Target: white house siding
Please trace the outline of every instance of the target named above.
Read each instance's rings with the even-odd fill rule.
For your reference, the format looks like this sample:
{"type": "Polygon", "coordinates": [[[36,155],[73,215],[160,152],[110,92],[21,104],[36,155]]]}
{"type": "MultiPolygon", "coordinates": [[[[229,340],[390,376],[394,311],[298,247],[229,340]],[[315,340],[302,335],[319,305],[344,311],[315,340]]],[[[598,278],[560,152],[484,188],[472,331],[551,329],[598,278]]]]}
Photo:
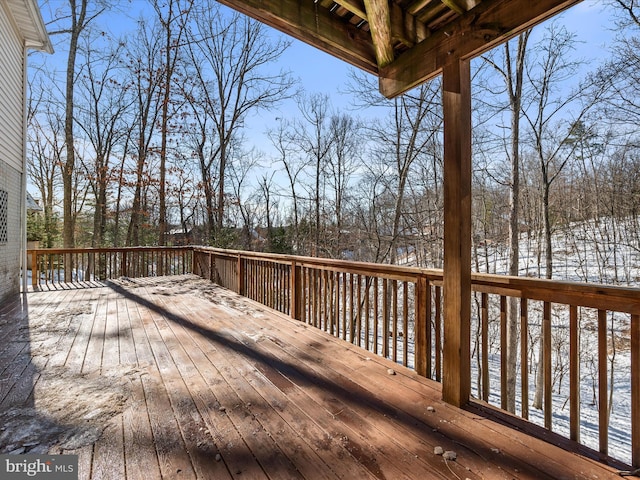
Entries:
{"type": "Polygon", "coordinates": [[[4,1],[0,0],[0,303],[20,290],[20,257],[22,237],[21,224],[23,157],[23,105],[24,99],[23,86],[24,56],[22,43],[15,26],[10,19],[4,1]]]}

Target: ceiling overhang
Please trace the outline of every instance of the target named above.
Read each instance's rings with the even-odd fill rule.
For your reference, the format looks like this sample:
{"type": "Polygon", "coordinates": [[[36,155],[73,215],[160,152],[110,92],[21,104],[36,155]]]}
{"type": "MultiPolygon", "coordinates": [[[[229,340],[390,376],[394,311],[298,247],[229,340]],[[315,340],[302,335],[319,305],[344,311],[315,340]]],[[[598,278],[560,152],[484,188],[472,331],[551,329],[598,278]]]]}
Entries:
{"type": "Polygon", "coordinates": [[[219,2],[332,55],[350,64],[379,77],[381,93],[389,98],[399,95],[440,74],[444,65],[455,59],[468,59],[480,54],[577,3],[582,0],[219,0],[219,2]]]}
{"type": "Polygon", "coordinates": [[[53,53],[53,49],[36,0],[4,0],[2,3],[6,6],[13,22],[25,45],[29,49],[37,50],[49,53],[53,53]]]}

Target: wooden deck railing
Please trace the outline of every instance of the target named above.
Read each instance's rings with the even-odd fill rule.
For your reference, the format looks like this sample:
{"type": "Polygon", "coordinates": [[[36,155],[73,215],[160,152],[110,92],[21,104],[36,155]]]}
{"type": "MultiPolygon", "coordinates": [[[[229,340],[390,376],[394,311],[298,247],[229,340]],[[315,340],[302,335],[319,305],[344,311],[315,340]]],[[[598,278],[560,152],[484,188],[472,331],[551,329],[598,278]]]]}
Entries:
{"type": "MultiPolygon", "coordinates": [[[[509,309],[516,308],[519,326],[518,338],[516,414],[568,438],[585,444],[599,452],[602,458],[612,457],[640,468],[640,289],[482,274],[472,274],[471,369],[468,373],[475,398],[503,408],[507,408],[507,325],[509,309]],[[540,408],[533,408],[533,398],[539,371],[538,391],[542,392],[540,408]],[[617,425],[629,425],[623,432],[609,428],[617,415],[617,425]],[[582,424],[595,423],[595,431],[582,424]]],[[[419,374],[443,382],[444,351],[447,347],[443,325],[443,271],[306,257],[267,254],[198,247],[141,247],[137,248],[29,250],[34,287],[65,281],[89,281],[115,278],[194,273],[276,310],[413,369],[419,374]]]]}
{"type": "MultiPolygon", "coordinates": [[[[478,399],[506,407],[507,401],[507,348],[507,320],[509,308],[518,308],[519,334],[517,413],[575,441],[581,441],[581,421],[592,411],[597,423],[596,439],[582,439],[605,459],[610,456],[640,467],[640,289],[505,276],[474,274],[472,278],[472,361],[473,393],[478,399]],[[610,417],[620,415],[627,418],[631,439],[624,454],[620,454],[618,431],[612,447],[609,437],[610,417]],[[541,409],[532,408],[535,378],[540,369],[543,393],[541,409]],[[623,377],[628,379],[629,391],[613,384],[612,368],[625,369],[623,377]],[[615,365],[615,353],[628,356],[628,362],[615,365]],[[587,390],[593,391],[593,399],[581,398],[587,390]],[[536,361],[541,350],[542,360],[536,361]]],[[[443,271],[305,257],[275,255],[194,247],[194,273],[270,307],[378,354],[415,369],[421,375],[442,381],[443,348],[447,346],[442,323],[443,271]]]]}
{"type": "Polygon", "coordinates": [[[32,285],[34,289],[58,283],[100,281],[122,277],[144,277],[192,273],[192,255],[193,249],[189,247],[126,247],[124,248],[92,248],[70,249],[35,249],[27,251],[32,273],[32,285]]]}

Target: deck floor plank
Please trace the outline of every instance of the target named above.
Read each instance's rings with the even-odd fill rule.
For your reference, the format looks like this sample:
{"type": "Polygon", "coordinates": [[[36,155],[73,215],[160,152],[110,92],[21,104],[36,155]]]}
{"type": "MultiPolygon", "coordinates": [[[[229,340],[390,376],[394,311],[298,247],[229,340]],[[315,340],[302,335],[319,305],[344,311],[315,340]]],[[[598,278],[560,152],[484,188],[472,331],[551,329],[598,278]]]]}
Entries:
{"type": "MultiPolygon", "coordinates": [[[[353,349],[359,365],[366,363],[379,364],[381,368],[366,368],[340,363],[343,347],[332,342],[315,330],[303,325],[292,325],[287,328],[279,328],[279,324],[272,327],[278,331],[278,337],[271,338],[280,350],[289,351],[295,357],[307,355],[311,358],[322,355],[325,374],[336,370],[350,375],[350,380],[356,383],[350,390],[366,389],[373,384],[377,388],[368,390],[362,395],[377,399],[383,403],[389,402],[387,408],[394,404],[397,410],[388,414],[404,421],[397,426],[404,425],[408,435],[412,430],[408,427],[418,419],[445,436],[437,445],[458,451],[458,463],[475,472],[480,464],[474,457],[480,453],[483,457],[492,459],[492,468],[501,469],[491,473],[497,478],[513,478],[514,474],[524,478],[527,465],[536,465],[541,458],[545,458],[544,470],[533,470],[530,479],[561,478],[566,470],[566,465],[558,464],[553,458],[553,452],[544,441],[538,444],[542,447],[536,450],[530,445],[537,443],[528,438],[526,444],[517,445],[517,456],[503,454],[507,445],[513,448],[514,436],[505,436],[505,429],[499,428],[491,432],[490,441],[484,441],[482,445],[474,444],[476,423],[484,420],[450,407],[434,397],[429,400],[436,410],[434,414],[428,413],[424,407],[424,391],[411,388],[424,382],[412,372],[404,371],[395,375],[386,373],[389,368],[397,370],[394,364],[384,359],[353,349]],[[465,448],[469,456],[461,455],[461,448],[465,448]]],[[[386,414],[384,410],[377,414],[386,414]]]]}
{"type": "Polygon", "coordinates": [[[177,392],[171,392],[171,386],[164,381],[161,372],[168,369],[167,353],[163,343],[152,337],[156,313],[151,310],[142,308],[140,317],[146,339],[140,338],[143,345],[151,350],[153,356],[155,369],[148,374],[142,376],[144,389],[152,432],[162,476],[170,478],[180,474],[181,478],[197,478],[187,448],[184,442],[180,426],[174,412],[170,396],[177,392]]]}
{"type": "MultiPolygon", "coordinates": [[[[218,330],[213,332],[208,328],[204,328],[213,334],[217,348],[208,351],[212,364],[217,365],[222,378],[236,391],[239,403],[231,405],[223,405],[225,411],[232,409],[244,409],[251,415],[256,417],[264,429],[271,433],[276,431],[277,435],[270,435],[274,442],[297,467],[304,478],[335,478],[336,474],[331,467],[331,463],[320,457],[316,452],[309,439],[303,435],[283,418],[282,411],[287,410],[281,405],[272,406],[273,399],[264,398],[246,379],[235,365],[246,363],[246,359],[237,350],[237,345],[227,332],[218,330]],[[273,414],[280,411],[279,415],[273,414]]],[[[358,468],[354,473],[359,477],[367,474],[358,468]]],[[[183,324],[190,320],[182,319],[183,324]]]]}
{"type": "MultiPolygon", "coordinates": [[[[256,331],[248,332],[243,336],[238,335],[237,323],[225,315],[217,315],[217,321],[223,322],[228,334],[233,336],[243,345],[251,345],[251,349],[261,353],[266,358],[274,358],[273,364],[250,359],[249,366],[254,368],[245,368],[247,380],[265,397],[270,397],[277,400],[278,409],[286,413],[295,408],[299,409],[301,417],[308,416],[303,422],[291,417],[291,423],[310,424],[323,431],[320,435],[316,431],[314,447],[333,450],[343,465],[347,464],[344,454],[350,455],[355,463],[359,463],[374,476],[383,475],[387,478],[400,478],[404,475],[397,465],[406,462],[415,462],[416,457],[405,450],[396,448],[388,442],[389,438],[374,426],[358,419],[360,413],[349,409],[355,402],[338,403],[336,396],[353,396],[341,384],[342,378],[338,377],[335,381],[326,381],[317,375],[306,362],[303,370],[298,358],[282,356],[283,350],[268,348],[268,341],[261,335],[256,336],[256,331]],[[334,389],[342,390],[337,395],[334,389]],[[336,419],[343,414],[345,419],[336,419]],[[317,386],[316,382],[326,387],[317,386]]],[[[438,472],[433,472],[433,478],[449,478],[449,475],[439,476],[438,472]]],[[[315,438],[305,431],[305,438],[315,438]]],[[[194,318],[195,312],[189,318],[194,318]]],[[[259,322],[254,317],[252,321],[259,322]]]]}
{"type": "Polygon", "coordinates": [[[101,441],[96,443],[93,453],[91,478],[95,480],[117,480],[125,478],[125,462],[124,449],[123,426],[123,420],[122,416],[118,416],[111,421],[102,434],[101,441]]]}
{"type": "Polygon", "coordinates": [[[18,314],[20,319],[12,323],[18,326],[13,336],[8,343],[15,343],[19,352],[14,359],[3,359],[12,370],[5,370],[0,378],[0,409],[5,409],[14,406],[34,405],[33,395],[34,387],[40,376],[41,369],[45,367],[49,358],[41,355],[45,343],[51,343],[55,344],[57,335],[50,336],[46,334],[54,325],[59,313],[64,310],[73,294],[69,295],[68,292],[63,292],[59,301],[47,302],[45,308],[36,307],[26,309],[29,313],[26,320],[23,316],[25,309],[21,309],[18,314]],[[31,318],[40,316],[46,319],[44,332],[38,329],[31,330],[31,318]]]}
{"type": "MultiPolygon", "coordinates": [[[[164,337],[179,370],[185,380],[192,398],[210,433],[213,447],[210,453],[213,457],[220,454],[220,461],[225,463],[231,475],[257,479],[268,478],[255,455],[247,455],[245,448],[252,450],[252,446],[260,453],[268,450],[269,445],[273,441],[266,435],[259,435],[263,429],[257,428],[257,422],[248,422],[249,412],[240,412],[235,409],[228,410],[223,405],[240,405],[240,400],[228,383],[224,381],[216,366],[211,364],[196,341],[184,332],[180,325],[171,325],[171,331],[165,330],[164,337]],[[207,383],[206,376],[210,378],[211,386],[207,383]],[[177,341],[171,341],[174,334],[177,341]],[[236,424],[233,423],[232,418],[236,420],[236,424]],[[255,437],[262,437],[254,441],[255,437]],[[240,427],[244,437],[239,431],[240,427]],[[194,368],[189,368],[192,364],[194,368]]],[[[287,477],[296,478],[296,468],[285,460],[283,455],[259,455],[260,459],[268,468],[287,473],[287,477]]]]}
{"type": "MultiPolygon", "coordinates": [[[[70,346],[64,365],[70,372],[79,374],[83,372],[86,354],[92,339],[92,334],[97,317],[102,310],[102,297],[108,293],[101,289],[83,289],[78,291],[78,296],[83,299],[89,307],[89,312],[83,316],[73,342],[70,346]]],[[[38,295],[55,294],[43,292],[38,295]]],[[[105,319],[98,319],[97,322],[100,323],[105,319]]],[[[93,342],[95,345],[95,338],[93,342]]]]}
{"type": "Polygon", "coordinates": [[[101,376],[114,383],[117,377],[125,384],[122,411],[106,421],[99,440],[65,452],[79,455],[79,478],[84,479],[270,479],[307,478],[449,479],[618,478],[613,468],[533,438],[490,418],[482,408],[457,409],[441,402],[441,386],[405,368],[190,275],[178,277],[113,281],[102,288],[74,288],[28,293],[28,307],[0,306],[0,338],[10,339],[19,329],[8,317],[34,333],[28,341],[0,345],[0,412],[14,404],[34,405],[33,388],[42,373],[90,382],[101,376]],[[457,462],[447,462],[432,452],[435,445],[458,452],[457,462]],[[45,318],[65,320],[56,328],[38,326],[45,318]]]}
{"type": "MultiPolygon", "coordinates": [[[[453,431],[447,435],[442,433],[443,425],[457,421],[450,416],[449,407],[440,401],[438,390],[433,391],[433,396],[425,397],[424,389],[419,393],[405,387],[403,383],[406,378],[409,384],[414,383],[417,377],[411,372],[404,371],[389,376],[387,369],[397,370],[397,365],[348,346],[347,350],[353,350],[352,364],[345,364],[343,360],[345,345],[336,345],[313,329],[303,324],[292,324],[286,328],[270,327],[277,330],[278,336],[270,338],[275,350],[288,351],[292,358],[300,358],[306,356],[308,364],[314,359],[322,358],[322,369],[317,369],[317,375],[329,382],[340,382],[340,376],[348,375],[347,380],[342,380],[342,387],[345,391],[357,393],[363,398],[371,399],[371,409],[364,409],[364,416],[376,423],[377,427],[389,431],[387,425],[374,420],[382,415],[390,419],[391,430],[403,429],[407,435],[415,439],[409,446],[411,454],[427,459],[432,466],[437,467],[443,460],[430,454],[436,445],[457,452],[459,459],[456,465],[463,465],[472,472],[477,472],[482,463],[476,461],[477,451],[475,446],[467,447],[461,439],[468,438],[466,434],[455,435],[453,431]],[[420,440],[424,423],[436,433],[428,444],[420,440]],[[435,413],[427,413],[426,406],[435,406],[435,413]],[[379,368],[369,368],[375,364],[379,364],[379,368]],[[357,363],[353,363],[354,357],[357,363]]],[[[514,464],[509,471],[492,473],[498,477],[511,478],[521,465],[514,464]]],[[[537,472],[533,478],[545,478],[537,472]]],[[[492,452],[488,446],[485,453],[492,452]]]]}
{"type": "MultiPolygon", "coordinates": [[[[129,405],[123,412],[124,438],[124,444],[126,468],[126,478],[132,480],[144,480],[152,478],[161,478],[160,466],[157,452],[154,446],[154,438],[149,415],[149,411],[143,385],[142,374],[131,378],[129,405]]],[[[130,302],[121,296],[118,300],[118,307],[119,316],[123,315],[123,322],[119,322],[120,326],[125,328],[126,338],[130,338],[131,342],[126,349],[120,349],[121,359],[125,365],[134,365],[142,370],[153,363],[153,357],[145,335],[137,305],[130,302]]]]}
{"type": "Polygon", "coordinates": [[[109,318],[109,299],[110,291],[106,289],[95,290],[98,294],[97,302],[93,318],[92,329],[88,332],[89,338],[82,362],[81,373],[89,373],[101,370],[102,366],[105,340],[105,330],[107,322],[109,318]]]}
{"type": "MultiPolygon", "coordinates": [[[[154,321],[145,323],[145,329],[153,350],[161,377],[167,391],[173,412],[178,425],[195,474],[199,478],[205,478],[218,479],[231,478],[225,466],[215,459],[216,449],[206,434],[205,423],[195,405],[185,382],[195,369],[192,364],[188,364],[188,371],[181,373],[173,359],[175,343],[171,335],[165,333],[170,330],[168,321],[162,314],[152,311],[150,316],[154,321]]],[[[146,294],[143,298],[151,302],[146,294]]]]}
{"type": "MultiPolygon", "coordinates": [[[[322,449],[326,451],[326,458],[322,459],[321,468],[330,468],[338,462],[341,466],[340,474],[347,478],[368,478],[367,472],[357,465],[346,462],[348,452],[343,448],[335,448],[327,449],[332,446],[327,440],[327,433],[307,417],[304,412],[273,388],[265,387],[262,375],[257,375],[257,370],[252,368],[246,369],[246,359],[232,350],[220,349],[216,351],[210,351],[211,361],[223,368],[223,375],[236,390],[243,393],[238,397],[242,403],[236,405],[244,405],[255,416],[263,421],[271,417],[270,411],[277,411],[284,422],[272,425],[278,429],[277,444],[299,444],[302,439],[311,451],[322,449]]],[[[219,330],[215,333],[221,337],[221,343],[233,343],[233,339],[225,340],[225,337],[232,335],[227,331],[219,330]]],[[[314,469],[312,474],[321,478],[319,471],[315,470],[318,466],[315,454],[311,454],[307,461],[311,461],[314,469]]],[[[194,327],[204,329],[210,328],[206,324],[194,323],[194,327]]],[[[197,312],[191,309],[189,320],[196,320],[197,312]]],[[[190,306],[183,304],[179,307],[189,312],[190,306]]],[[[221,321],[222,314],[216,316],[216,323],[221,321]]],[[[333,478],[337,473],[328,473],[328,478],[333,478]]],[[[266,466],[267,472],[275,466],[266,466]]],[[[307,408],[313,409],[313,405],[307,404],[307,408]]],[[[269,429],[271,425],[263,427],[269,429]]],[[[285,451],[289,448],[284,446],[285,451]]]]}

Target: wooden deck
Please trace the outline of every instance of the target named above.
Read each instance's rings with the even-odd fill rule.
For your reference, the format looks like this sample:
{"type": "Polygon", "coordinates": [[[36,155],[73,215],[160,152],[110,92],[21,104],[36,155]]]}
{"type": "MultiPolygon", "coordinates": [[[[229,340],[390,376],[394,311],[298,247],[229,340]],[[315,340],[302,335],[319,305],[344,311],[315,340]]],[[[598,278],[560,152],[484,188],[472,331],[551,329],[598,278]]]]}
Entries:
{"type": "Polygon", "coordinates": [[[0,306],[0,453],[78,453],[81,479],[231,478],[384,479],[590,479],[619,478],[613,468],[521,433],[476,406],[463,411],[442,403],[440,385],[313,328],[273,312],[195,276],[121,280],[101,287],[29,293],[16,302],[0,306]],[[456,452],[457,460],[447,460],[433,451],[437,447],[456,452]]]}

